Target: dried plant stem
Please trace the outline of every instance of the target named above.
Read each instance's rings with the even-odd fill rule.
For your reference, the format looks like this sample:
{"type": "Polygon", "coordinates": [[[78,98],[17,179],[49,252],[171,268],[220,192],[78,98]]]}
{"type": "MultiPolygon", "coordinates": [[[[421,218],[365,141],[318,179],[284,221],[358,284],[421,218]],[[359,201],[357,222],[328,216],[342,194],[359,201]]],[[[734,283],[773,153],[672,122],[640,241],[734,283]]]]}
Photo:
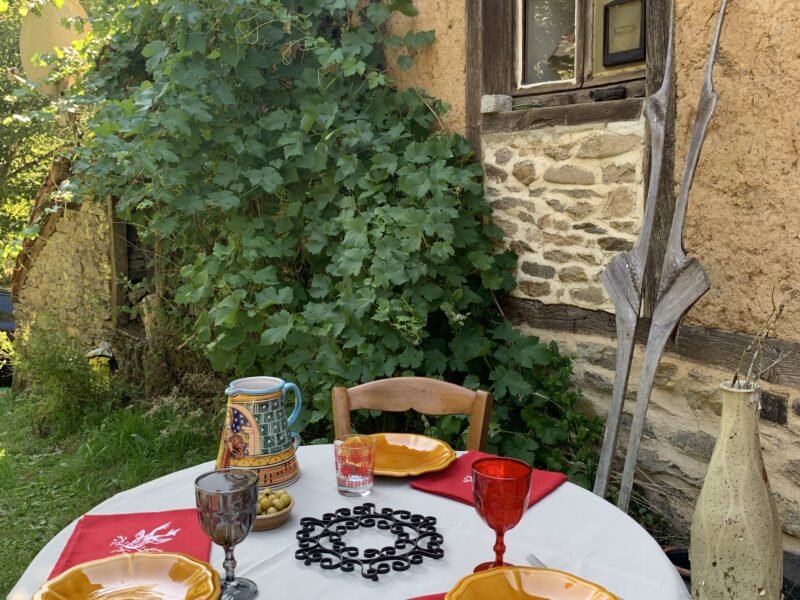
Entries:
{"type": "Polygon", "coordinates": [[[779,302],[775,303],[775,293],[773,289],[772,302],[772,311],[753,339],[744,350],[741,356],[732,380],[731,387],[738,387],[744,389],[752,389],[757,383],[762,374],[768,371],[786,357],[786,355],[780,356],[765,368],[756,368],[757,363],[760,367],[764,352],[764,344],[780,319],[786,307],[790,304],[797,294],[797,288],[790,288],[783,296],[779,302]],[[751,356],[743,382],[740,378],[741,369],[748,356],[751,356]]]}

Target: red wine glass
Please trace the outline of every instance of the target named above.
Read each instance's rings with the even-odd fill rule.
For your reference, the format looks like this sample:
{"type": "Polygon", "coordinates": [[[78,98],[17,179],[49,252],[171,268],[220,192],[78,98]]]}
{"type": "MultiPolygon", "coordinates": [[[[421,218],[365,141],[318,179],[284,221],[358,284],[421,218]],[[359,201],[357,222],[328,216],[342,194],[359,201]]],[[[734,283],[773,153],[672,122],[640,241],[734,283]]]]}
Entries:
{"type": "Polygon", "coordinates": [[[473,489],[473,497],[476,510],[487,525],[496,532],[496,541],[494,546],[495,560],[477,565],[475,572],[508,565],[502,561],[505,550],[504,533],[517,525],[527,509],[531,484],[532,468],[525,463],[516,459],[491,457],[477,460],[472,467],[473,489]]]}

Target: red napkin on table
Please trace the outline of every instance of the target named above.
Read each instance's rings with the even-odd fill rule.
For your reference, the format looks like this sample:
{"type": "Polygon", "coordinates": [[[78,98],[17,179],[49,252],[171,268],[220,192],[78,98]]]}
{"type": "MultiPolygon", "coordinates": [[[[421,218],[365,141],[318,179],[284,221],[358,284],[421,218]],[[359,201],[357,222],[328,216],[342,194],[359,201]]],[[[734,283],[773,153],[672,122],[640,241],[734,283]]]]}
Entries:
{"type": "MultiPolygon", "coordinates": [[[[494,456],[489,454],[477,451],[469,451],[458,458],[445,470],[422,475],[409,484],[416,489],[444,496],[473,506],[472,464],[478,459],[494,456]]],[[[534,469],[532,479],[529,501],[529,508],[560,486],[568,479],[564,474],[534,469]]]]}
{"type": "Polygon", "coordinates": [[[435,594],[418,597],[410,599],[411,600],[444,600],[446,593],[438,593],[440,594],[435,594]]]}
{"type": "Polygon", "coordinates": [[[53,578],[75,565],[121,553],[142,552],[176,552],[189,555],[205,562],[209,561],[211,540],[203,532],[199,525],[196,508],[169,511],[112,515],[86,515],[81,517],[48,579],[53,578]]]}

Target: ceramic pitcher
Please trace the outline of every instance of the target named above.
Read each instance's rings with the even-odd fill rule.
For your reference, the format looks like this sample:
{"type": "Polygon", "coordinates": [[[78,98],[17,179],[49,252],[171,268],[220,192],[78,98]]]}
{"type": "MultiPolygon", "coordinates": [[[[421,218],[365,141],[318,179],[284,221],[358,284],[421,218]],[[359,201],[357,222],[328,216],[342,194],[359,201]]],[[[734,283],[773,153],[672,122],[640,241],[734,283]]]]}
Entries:
{"type": "Polygon", "coordinates": [[[225,392],[228,397],[227,412],[216,464],[217,469],[232,467],[246,468],[259,473],[259,487],[285,486],[295,481],[300,474],[295,454],[296,447],[299,442],[299,436],[288,429],[300,413],[302,401],[300,392],[296,385],[276,377],[260,376],[240,379],[231,382],[225,392]],[[285,405],[287,391],[292,391],[295,396],[294,408],[287,419],[285,405]]]}

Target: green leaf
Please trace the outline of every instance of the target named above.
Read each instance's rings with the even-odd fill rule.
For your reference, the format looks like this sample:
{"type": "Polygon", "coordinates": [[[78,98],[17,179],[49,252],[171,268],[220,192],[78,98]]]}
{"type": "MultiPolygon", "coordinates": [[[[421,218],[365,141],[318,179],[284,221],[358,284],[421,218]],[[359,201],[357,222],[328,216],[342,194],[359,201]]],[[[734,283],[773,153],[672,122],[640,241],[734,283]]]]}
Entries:
{"type": "Polygon", "coordinates": [[[410,69],[413,63],[412,58],[408,55],[402,54],[397,57],[397,65],[401,70],[406,71],[410,69]]]}
{"type": "Polygon", "coordinates": [[[301,131],[294,131],[292,132],[285,133],[278,139],[278,145],[283,146],[284,148],[284,155],[287,160],[295,156],[301,156],[303,153],[303,143],[304,137],[301,131]]]}
{"type": "Polygon", "coordinates": [[[265,84],[266,80],[259,70],[251,66],[242,64],[238,66],[237,70],[240,78],[252,88],[258,88],[265,84]]]}
{"type": "Polygon", "coordinates": [[[148,59],[146,63],[149,70],[153,71],[158,64],[165,58],[168,52],[168,49],[165,42],[161,40],[154,40],[145,45],[141,52],[142,56],[148,59]]]}
{"type": "Polygon", "coordinates": [[[291,314],[285,310],[281,310],[280,312],[269,317],[266,321],[267,328],[262,334],[260,338],[261,343],[267,345],[278,344],[284,341],[292,329],[294,320],[291,314]]]}
{"type": "Polygon", "coordinates": [[[293,298],[293,292],[291,288],[287,287],[277,289],[273,287],[268,287],[256,294],[256,303],[259,308],[267,308],[276,305],[286,305],[291,303],[293,298]]]}
{"type": "Polygon", "coordinates": [[[208,195],[208,200],[209,204],[213,205],[225,211],[238,207],[241,203],[239,196],[228,190],[221,190],[219,191],[213,192],[208,195]]]}
{"type": "Polygon", "coordinates": [[[530,368],[534,366],[546,366],[551,364],[552,360],[552,353],[545,344],[537,343],[529,343],[518,349],[516,359],[521,366],[530,368]]]}
{"type": "Polygon", "coordinates": [[[413,50],[416,50],[433,43],[435,34],[434,30],[427,30],[429,31],[413,32],[409,32],[404,36],[403,41],[404,45],[413,50]]]}
{"type": "Polygon", "coordinates": [[[386,5],[382,3],[370,3],[367,8],[366,11],[367,18],[373,23],[379,26],[384,24],[391,17],[391,9],[386,5]]]}
{"type": "Polygon", "coordinates": [[[234,324],[240,307],[240,298],[238,294],[231,294],[215,305],[210,313],[214,320],[214,326],[220,326],[225,325],[230,326],[234,324]]]}
{"type": "Polygon", "coordinates": [[[283,183],[283,179],[278,171],[269,166],[258,169],[249,170],[246,174],[249,180],[252,185],[259,186],[266,192],[271,193],[278,189],[283,183]]]}
{"type": "Polygon", "coordinates": [[[391,11],[396,11],[400,12],[406,16],[417,16],[418,12],[414,4],[413,0],[394,0],[388,4],[388,9],[391,11]]]}

